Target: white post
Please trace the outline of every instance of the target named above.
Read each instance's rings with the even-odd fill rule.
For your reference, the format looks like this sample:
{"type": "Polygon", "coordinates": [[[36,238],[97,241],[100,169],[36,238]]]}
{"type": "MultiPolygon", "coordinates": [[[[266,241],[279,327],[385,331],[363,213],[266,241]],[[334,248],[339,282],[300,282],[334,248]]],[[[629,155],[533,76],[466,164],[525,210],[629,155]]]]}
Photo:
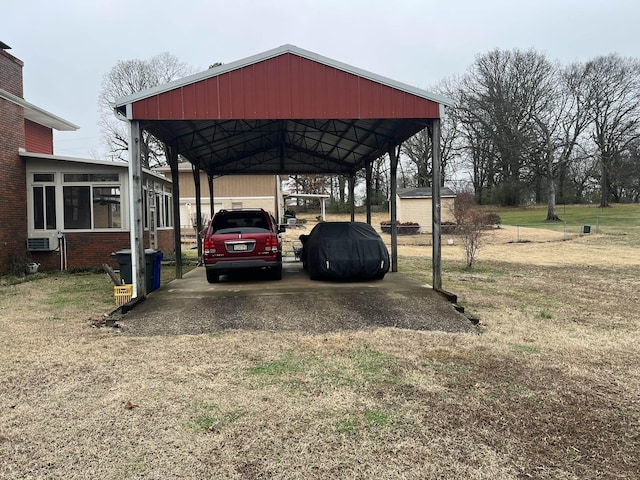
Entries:
{"type": "Polygon", "coordinates": [[[140,154],[140,145],[141,135],[139,122],[131,119],[130,110],[132,105],[127,105],[127,115],[129,126],[129,163],[128,167],[129,181],[130,242],[131,254],[131,269],[133,289],[133,298],[146,296],[145,266],[144,237],[144,229],[142,212],[143,206],[142,170],[140,154]]]}

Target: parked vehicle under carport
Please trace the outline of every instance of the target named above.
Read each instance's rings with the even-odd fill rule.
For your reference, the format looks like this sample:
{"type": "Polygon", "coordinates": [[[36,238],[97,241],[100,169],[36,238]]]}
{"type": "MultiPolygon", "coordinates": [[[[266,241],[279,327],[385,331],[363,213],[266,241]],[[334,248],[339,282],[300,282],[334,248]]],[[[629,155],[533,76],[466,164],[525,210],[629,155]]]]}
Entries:
{"type": "Polygon", "coordinates": [[[321,222],[314,227],[308,235],[301,235],[302,249],[301,258],[303,266],[312,280],[328,279],[339,280],[376,280],[383,279],[390,267],[390,258],[387,248],[380,236],[371,225],[363,222],[321,222]]]}
{"type": "Polygon", "coordinates": [[[263,209],[240,209],[238,210],[220,210],[213,217],[204,233],[203,248],[203,261],[206,271],[206,278],[209,283],[217,283],[222,275],[253,270],[267,270],[272,279],[279,281],[282,277],[282,243],[279,235],[281,231],[272,216],[263,209]]]}

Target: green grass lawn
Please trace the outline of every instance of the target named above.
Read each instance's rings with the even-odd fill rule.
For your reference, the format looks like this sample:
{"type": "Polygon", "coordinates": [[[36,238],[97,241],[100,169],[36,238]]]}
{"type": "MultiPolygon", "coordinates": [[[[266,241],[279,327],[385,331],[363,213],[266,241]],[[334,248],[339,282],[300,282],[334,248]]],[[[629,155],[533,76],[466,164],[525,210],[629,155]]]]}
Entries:
{"type": "Polygon", "coordinates": [[[565,224],[570,227],[589,225],[594,233],[616,233],[640,228],[640,204],[616,204],[604,209],[594,205],[559,205],[556,211],[562,222],[546,222],[547,205],[520,207],[488,207],[491,211],[495,211],[500,217],[502,224],[541,228],[563,229],[565,224]]]}

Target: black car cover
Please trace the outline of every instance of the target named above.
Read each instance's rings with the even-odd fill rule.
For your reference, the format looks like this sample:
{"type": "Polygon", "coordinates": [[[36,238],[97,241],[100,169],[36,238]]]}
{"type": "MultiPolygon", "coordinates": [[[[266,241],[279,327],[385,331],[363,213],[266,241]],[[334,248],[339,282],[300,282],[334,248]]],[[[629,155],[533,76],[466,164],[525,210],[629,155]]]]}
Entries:
{"type": "Polygon", "coordinates": [[[301,235],[300,239],[303,244],[302,259],[304,268],[308,271],[311,279],[317,279],[321,278],[342,280],[361,279],[381,279],[388,272],[390,264],[388,251],[380,236],[371,225],[361,222],[323,222],[316,225],[308,235],[301,235]]]}

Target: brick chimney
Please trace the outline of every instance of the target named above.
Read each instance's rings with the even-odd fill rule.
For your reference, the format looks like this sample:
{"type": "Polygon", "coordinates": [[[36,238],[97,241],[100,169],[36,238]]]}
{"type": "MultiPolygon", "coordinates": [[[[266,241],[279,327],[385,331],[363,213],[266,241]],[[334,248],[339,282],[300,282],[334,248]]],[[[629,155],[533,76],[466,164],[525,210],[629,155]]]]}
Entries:
{"type": "MultiPolygon", "coordinates": [[[[19,155],[19,149],[25,147],[25,127],[24,108],[17,104],[4,98],[0,91],[0,183],[2,190],[0,197],[0,275],[8,273],[11,269],[16,260],[26,256],[27,220],[27,194],[25,165],[19,155]]],[[[11,47],[0,41],[0,89],[23,99],[23,62],[6,51],[11,47]]]]}
{"type": "Polygon", "coordinates": [[[10,47],[0,40],[0,88],[16,96],[23,98],[23,74],[22,72],[24,63],[20,60],[7,52],[12,47],[10,47]]]}

